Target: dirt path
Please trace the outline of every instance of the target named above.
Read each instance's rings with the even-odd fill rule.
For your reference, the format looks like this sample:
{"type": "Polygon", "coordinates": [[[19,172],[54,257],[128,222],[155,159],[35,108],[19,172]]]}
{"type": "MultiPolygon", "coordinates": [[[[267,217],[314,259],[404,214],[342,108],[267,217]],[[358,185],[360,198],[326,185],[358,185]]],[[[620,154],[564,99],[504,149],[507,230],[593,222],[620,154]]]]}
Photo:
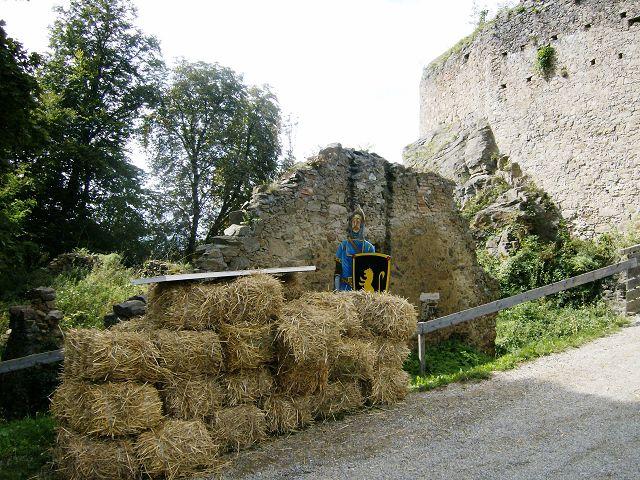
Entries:
{"type": "Polygon", "coordinates": [[[292,436],[275,439],[254,450],[241,452],[222,478],[263,479],[379,479],[402,478],[455,479],[640,479],[640,323],[613,335],[600,339],[582,347],[531,362],[516,370],[497,373],[489,380],[477,383],[452,385],[437,391],[412,394],[403,403],[384,410],[369,411],[335,422],[318,425],[292,436]]]}

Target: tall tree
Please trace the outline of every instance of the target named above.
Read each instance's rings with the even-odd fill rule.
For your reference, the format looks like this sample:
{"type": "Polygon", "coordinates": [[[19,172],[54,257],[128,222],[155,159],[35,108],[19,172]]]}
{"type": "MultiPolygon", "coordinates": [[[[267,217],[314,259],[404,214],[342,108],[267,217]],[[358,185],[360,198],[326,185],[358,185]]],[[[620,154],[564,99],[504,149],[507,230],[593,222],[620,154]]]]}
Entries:
{"type": "Polygon", "coordinates": [[[150,165],[166,201],[166,217],[171,218],[176,228],[174,235],[182,238],[177,243],[182,245],[185,253],[190,256],[194,253],[197,241],[204,238],[209,239],[221,231],[230,212],[239,208],[250,196],[253,186],[266,182],[274,176],[278,166],[280,113],[276,98],[267,87],[259,88],[244,85],[241,77],[229,69],[216,64],[181,62],[174,69],[168,85],[164,90],[159,107],[147,118],[145,144],[150,155],[150,165]]]}
{"type": "Polygon", "coordinates": [[[154,101],[163,68],[157,39],[145,35],[134,25],[136,10],[127,0],[71,0],[68,10],[57,7],[58,17],[50,32],[51,53],[42,75],[42,83],[45,93],[43,100],[50,124],[50,141],[46,149],[33,164],[35,186],[40,196],[38,207],[32,216],[34,230],[39,232],[41,241],[54,253],[76,246],[87,246],[96,250],[129,249],[144,232],[144,223],[140,212],[142,171],[131,164],[127,157],[126,146],[135,129],[143,108],[154,101]]]}

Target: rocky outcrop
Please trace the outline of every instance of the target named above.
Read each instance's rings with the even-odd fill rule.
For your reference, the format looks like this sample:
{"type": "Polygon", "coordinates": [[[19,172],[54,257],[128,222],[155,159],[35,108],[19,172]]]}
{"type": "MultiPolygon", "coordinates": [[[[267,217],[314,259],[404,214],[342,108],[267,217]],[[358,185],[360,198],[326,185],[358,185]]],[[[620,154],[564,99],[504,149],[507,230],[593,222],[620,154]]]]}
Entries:
{"type": "MultiPolygon", "coordinates": [[[[608,230],[640,226],[640,150],[637,146],[640,142],[640,111],[637,107],[636,85],[640,76],[640,4],[631,0],[598,1],[594,0],[528,0],[506,11],[424,69],[420,89],[420,140],[405,151],[405,162],[416,168],[435,171],[457,181],[463,199],[487,182],[482,169],[469,159],[467,147],[472,150],[476,138],[489,127],[499,151],[509,157],[558,207],[573,233],[581,237],[589,237],[608,230]],[[550,47],[550,61],[545,69],[537,59],[540,47],[550,47]]],[[[474,159],[487,158],[476,151],[474,159]]]]}
{"type": "MultiPolygon", "coordinates": [[[[316,272],[301,274],[300,279],[305,289],[326,290],[332,288],[336,248],[345,235],[348,214],[360,204],[366,215],[367,239],[373,243],[377,251],[392,255],[391,292],[406,298],[418,307],[421,292],[440,292],[439,309],[444,315],[480,304],[493,298],[492,284],[476,262],[474,244],[466,223],[457,211],[453,196],[453,183],[434,173],[418,173],[411,169],[390,163],[377,155],[332,144],[304,163],[298,165],[276,183],[255,189],[252,199],[235,218],[241,222],[231,225],[224,236],[216,237],[213,243],[199,247],[195,266],[199,271],[243,269],[261,267],[316,265],[316,272]]],[[[495,327],[494,319],[489,319],[468,338],[469,342],[486,351],[493,350],[495,327]]],[[[467,338],[468,327],[459,327],[456,332],[467,338]]]]}

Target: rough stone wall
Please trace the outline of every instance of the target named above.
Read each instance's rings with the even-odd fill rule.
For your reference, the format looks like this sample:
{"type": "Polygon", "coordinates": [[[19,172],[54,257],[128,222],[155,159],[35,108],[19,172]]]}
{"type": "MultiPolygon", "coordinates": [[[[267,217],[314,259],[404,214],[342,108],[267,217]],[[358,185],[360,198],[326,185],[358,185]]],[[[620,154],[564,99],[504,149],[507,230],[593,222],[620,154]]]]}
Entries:
{"type": "MultiPolygon", "coordinates": [[[[435,61],[425,69],[420,87],[420,130],[422,154],[404,160],[408,165],[425,168],[429,163],[433,152],[455,144],[460,131],[471,125],[486,121],[492,130],[500,152],[509,155],[558,205],[576,234],[585,237],[613,228],[623,228],[640,217],[640,128],[640,112],[638,92],[640,88],[640,2],[627,0],[545,0],[526,1],[486,26],[460,51],[435,61]],[[545,77],[536,71],[535,64],[538,47],[550,44],[555,50],[555,60],[551,73],[545,77]],[[429,144],[435,132],[448,132],[451,138],[439,146],[429,144]]],[[[444,167],[442,174],[451,177],[444,167]]]]}
{"type": "MultiPolygon", "coordinates": [[[[233,215],[238,221],[244,217],[246,221],[231,226],[211,244],[200,246],[195,266],[200,271],[315,265],[317,272],[299,274],[306,288],[312,290],[327,290],[332,288],[336,249],[340,241],[345,238],[348,214],[359,204],[366,214],[366,238],[374,244],[377,252],[392,255],[391,292],[406,298],[418,307],[421,292],[440,292],[439,312],[446,314],[481,304],[492,299],[492,286],[475,260],[474,245],[465,222],[457,211],[452,193],[453,183],[434,173],[417,173],[400,165],[390,163],[376,155],[345,148],[335,144],[320,151],[317,155],[275,184],[257,189],[242,215],[233,215]]],[[[495,335],[495,321],[489,319],[473,329],[463,327],[449,331],[444,337],[454,331],[466,336],[471,343],[486,351],[492,351],[495,335]]]]}

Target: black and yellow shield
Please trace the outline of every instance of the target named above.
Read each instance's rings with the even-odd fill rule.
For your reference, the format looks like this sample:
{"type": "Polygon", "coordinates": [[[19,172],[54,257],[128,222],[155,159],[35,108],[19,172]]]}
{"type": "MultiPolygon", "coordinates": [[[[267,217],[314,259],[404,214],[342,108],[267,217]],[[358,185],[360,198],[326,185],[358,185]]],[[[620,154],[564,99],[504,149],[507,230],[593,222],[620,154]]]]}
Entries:
{"type": "Polygon", "coordinates": [[[384,292],[388,290],[390,273],[391,257],[388,255],[377,253],[360,253],[353,256],[352,287],[355,291],[361,289],[372,292],[384,292]]]}

